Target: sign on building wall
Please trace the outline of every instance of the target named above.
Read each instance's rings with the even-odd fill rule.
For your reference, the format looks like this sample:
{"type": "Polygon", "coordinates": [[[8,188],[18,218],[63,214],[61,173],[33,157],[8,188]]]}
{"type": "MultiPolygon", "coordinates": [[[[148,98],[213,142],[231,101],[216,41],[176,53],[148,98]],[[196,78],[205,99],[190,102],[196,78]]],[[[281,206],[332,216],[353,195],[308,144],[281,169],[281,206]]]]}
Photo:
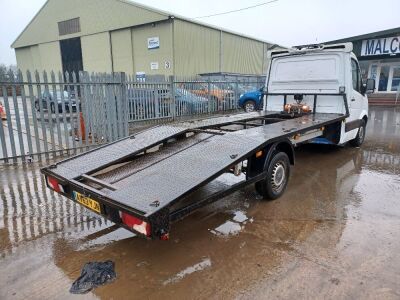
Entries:
{"type": "Polygon", "coordinates": [[[147,39],[147,43],[148,49],[156,49],[160,47],[160,44],[159,37],[151,37],[147,39]]]}
{"type": "Polygon", "coordinates": [[[139,81],[145,81],[146,76],[145,72],[136,72],[136,80],[139,81]]]}
{"type": "Polygon", "coordinates": [[[151,62],[150,65],[150,69],[153,70],[158,70],[159,68],[159,63],[157,62],[151,62]]]}
{"type": "Polygon", "coordinates": [[[362,43],[361,56],[383,55],[400,54],[400,36],[396,37],[390,37],[377,39],[363,40],[362,43]]]}

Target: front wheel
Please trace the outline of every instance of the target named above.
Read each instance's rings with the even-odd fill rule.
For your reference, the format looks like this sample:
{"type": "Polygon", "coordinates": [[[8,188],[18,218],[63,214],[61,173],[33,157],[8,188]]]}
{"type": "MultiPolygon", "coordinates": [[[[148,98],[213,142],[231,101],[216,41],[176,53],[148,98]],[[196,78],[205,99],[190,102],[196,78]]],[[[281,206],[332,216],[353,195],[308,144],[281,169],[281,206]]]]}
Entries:
{"type": "Polygon", "coordinates": [[[355,139],[351,140],[350,143],[353,147],[358,147],[362,145],[364,141],[365,137],[366,129],[366,125],[365,120],[362,119],[360,122],[360,126],[358,130],[357,137],[356,135],[355,139]]]}
{"type": "Polygon", "coordinates": [[[255,184],[256,191],[265,199],[270,200],[274,200],[278,198],[283,195],[287,186],[289,180],[290,172],[290,163],[289,158],[285,152],[279,152],[274,155],[269,164],[266,178],[260,181],[255,184]]]}
{"type": "Polygon", "coordinates": [[[247,100],[244,104],[244,108],[245,112],[252,112],[256,110],[256,106],[255,102],[251,100],[247,100]]]}

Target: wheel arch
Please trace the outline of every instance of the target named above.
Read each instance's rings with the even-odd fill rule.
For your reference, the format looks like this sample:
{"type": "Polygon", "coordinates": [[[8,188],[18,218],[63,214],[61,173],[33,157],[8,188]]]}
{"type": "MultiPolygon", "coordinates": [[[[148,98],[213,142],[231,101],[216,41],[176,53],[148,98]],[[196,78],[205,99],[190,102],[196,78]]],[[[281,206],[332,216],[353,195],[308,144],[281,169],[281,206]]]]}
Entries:
{"type": "Polygon", "coordinates": [[[256,105],[256,101],[253,99],[255,98],[247,97],[243,99],[242,102],[244,106],[246,102],[251,101],[253,101],[256,105]]]}
{"type": "Polygon", "coordinates": [[[368,121],[368,116],[365,114],[362,118],[365,122],[366,125],[368,121]]]}
{"type": "MultiPolygon", "coordinates": [[[[289,158],[290,164],[293,165],[295,164],[295,157],[293,144],[287,139],[285,139],[285,140],[277,142],[273,144],[274,150],[278,150],[279,152],[283,152],[287,154],[289,158]]],[[[273,154],[272,152],[271,155],[273,154]]]]}
{"type": "Polygon", "coordinates": [[[294,148],[291,142],[287,138],[268,144],[262,151],[264,152],[261,157],[257,158],[255,153],[249,160],[249,164],[248,168],[247,177],[250,178],[259,174],[265,170],[273,157],[274,153],[278,152],[282,152],[286,153],[289,159],[291,165],[295,165],[295,155],[294,148]]]}

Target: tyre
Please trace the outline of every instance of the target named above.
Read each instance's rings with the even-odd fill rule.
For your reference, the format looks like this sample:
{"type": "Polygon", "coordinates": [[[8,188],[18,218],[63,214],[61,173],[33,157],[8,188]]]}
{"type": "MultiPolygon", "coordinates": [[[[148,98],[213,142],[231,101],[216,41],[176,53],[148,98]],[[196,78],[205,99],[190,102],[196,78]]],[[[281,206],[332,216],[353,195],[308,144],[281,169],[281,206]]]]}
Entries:
{"type": "Polygon", "coordinates": [[[256,105],[254,101],[252,100],[247,100],[244,104],[243,109],[244,107],[245,112],[251,112],[256,111],[256,105]]]}
{"type": "Polygon", "coordinates": [[[366,125],[365,120],[362,119],[360,123],[360,126],[358,130],[357,135],[354,139],[350,141],[350,145],[354,147],[358,147],[362,145],[364,141],[365,137],[366,129],[366,125]]]}
{"type": "Polygon", "coordinates": [[[54,103],[51,103],[50,107],[51,113],[53,113],[54,115],[55,111],[55,107],[54,103]]]}
{"type": "Polygon", "coordinates": [[[287,186],[289,180],[290,174],[290,162],[289,158],[286,153],[282,152],[277,152],[272,158],[268,166],[267,176],[264,180],[260,181],[255,184],[256,191],[266,200],[274,200],[278,198],[283,195],[287,186]]]}

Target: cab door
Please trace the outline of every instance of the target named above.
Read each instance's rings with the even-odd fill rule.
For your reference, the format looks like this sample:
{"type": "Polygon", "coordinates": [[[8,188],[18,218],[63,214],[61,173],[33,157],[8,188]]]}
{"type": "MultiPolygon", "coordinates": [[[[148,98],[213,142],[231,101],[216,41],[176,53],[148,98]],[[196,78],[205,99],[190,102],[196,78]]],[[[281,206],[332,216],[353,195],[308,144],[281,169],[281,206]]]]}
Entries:
{"type": "Polygon", "coordinates": [[[345,142],[353,139],[357,136],[358,129],[360,126],[361,115],[364,101],[366,101],[364,96],[361,92],[361,82],[360,69],[357,61],[353,58],[351,58],[351,88],[348,94],[348,101],[350,116],[346,119],[345,126],[345,134],[343,142],[345,142]]]}
{"type": "Polygon", "coordinates": [[[354,120],[358,120],[360,117],[363,105],[364,97],[365,96],[361,94],[361,85],[362,87],[361,79],[360,70],[358,62],[353,58],[351,58],[351,64],[352,84],[352,88],[349,99],[350,119],[349,117],[350,121],[354,120]]]}

